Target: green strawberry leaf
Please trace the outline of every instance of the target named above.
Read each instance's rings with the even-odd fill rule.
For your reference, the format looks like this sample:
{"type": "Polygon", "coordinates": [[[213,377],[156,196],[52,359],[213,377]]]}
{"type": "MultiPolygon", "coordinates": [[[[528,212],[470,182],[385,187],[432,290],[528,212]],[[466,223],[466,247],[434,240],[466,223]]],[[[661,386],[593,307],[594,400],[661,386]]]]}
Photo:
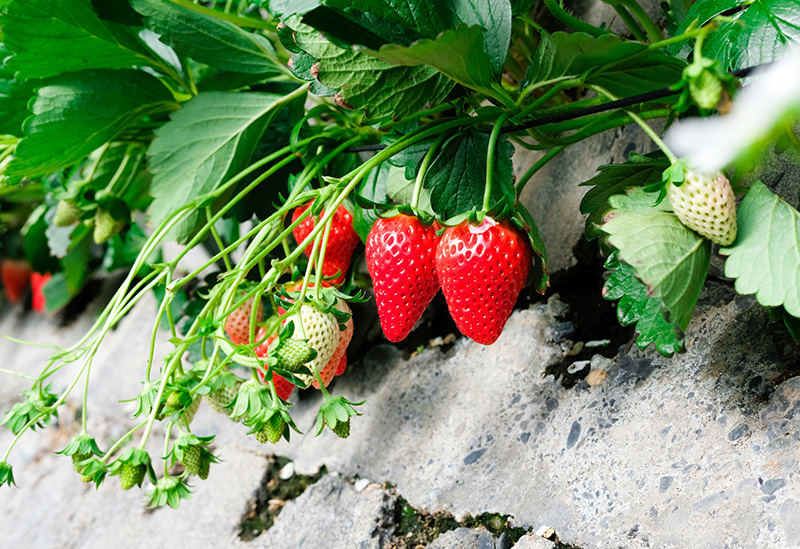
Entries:
{"type": "MultiPolygon", "coordinates": [[[[208,92],[202,93],[186,103],[182,109],[173,113],[169,122],[160,127],[148,151],[149,169],[153,174],[151,193],[154,198],[150,208],[152,223],[158,225],[177,209],[214,190],[249,164],[252,155],[261,136],[289,97],[268,93],[239,93],[208,92]]],[[[191,236],[200,220],[205,219],[203,211],[195,212],[175,229],[178,239],[183,241],[191,236]]]]}
{"type": "Polygon", "coordinates": [[[4,170],[9,178],[35,177],[52,173],[62,168],[73,165],[144,117],[159,112],[174,108],[175,104],[171,93],[158,79],[141,71],[96,69],[67,74],[48,80],[46,85],[38,89],[31,107],[33,115],[24,125],[25,138],[16,146],[15,157],[4,170]]]}
{"type": "MultiPolygon", "coordinates": [[[[303,21],[340,42],[351,45],[361,45],[377,51],[387,44],[407,47],[418,55],[422,54],[422,50],[429,50],[425,55],[430,56],[430,47],[422,45],[425,41],[413,44],[422,39],[439,42],[438,37],[446,31],[456,29],[460,24],[479,28],[480,40],[469,39],[470,43],[479,45],[470,55],[464,55],[465,51],[450,51],[448,56],[453,60],[462,58],[468,61],[462,69],[474,68],[476,64],[488,64],[489,80],[500,78],[511,36],[512,10],[509,0],[473,0],[468,2],[429,0],[384,0],[377,2],[362,0],[321,0],[301,1],[273,0],[270,4],[270,11],[284,20],[293,15],[304,15],[303,21]]],[[[442,43],[451,43],[453,38],[448,38],[442,43]]]]}
{"type": "Polygon", "coordinates": [[[403,67],[393,65],[375,58],[365,52],[341,48],[326,39],[310,26],[289,20],[288,25],[295,31],[294,36],[297,46],[318,61],[316,75],[317,80],[326,87],[337,91],[337,102],[352,109],[364,109],[369,118],[381,118],[389,116],[399,119],[409,116],[429,103],[435,104],[443,100],[454,86],[454,82],[428,66],[403,67]]]}
{"type": "Polygon", "coordinates": [[[542,33],[539,46],[533,60],[528,78],[529,83],[541,82],[561,77],[585,75],[584,82],[602,86],[618,96],[629,96],[672,85],[681,79],[684,62],[657,50],[651,50],[644,44],[628,41],[611,34],[595,37],[579,32],[569,33],[557,32],[552,34],[542,33]]]}
{"type": "Polygon", "coordinates": [[[685,350],[682,332],[676,324],[667,320],[666,316],[667,312],[663,306],[661,299],[649,296],[647,292],[647,286],[635,276],[633,268],[620,262],[615,250],[605,263],[605,267],[612,271],[605,284],[602,293],[605,300],[619,300],[617,307],[617,316],[621,325],[627,326],[635,323],[638,334],[636,344],[641,350],[653,344],[658,352],[667,357],[685,350]]]}
{"type": "Polygon", "coordinates": [[[139,67],[145,65],[162,68],[164,62],[157,59],[138,37],[134,28],[99,19],[88,0],[16,0],[7,3],[0,19],[5,45],[16,54],[7,61],[9,70],[16,71],[18,79],[44,78],[79,70],[106,68],[114,69],[139,67]]]}
{"type": "Polygon", "coordinates": [[[736,13],[731,16],[732,21],[723,23],[720,28],[706,39],[703,48],[703,54],[712,58],[719,59],[724,69],[739,69],[769,62],[781,57],[789,45],[800,43],[800,11],[797,0],[755,0],[748,3],[745,9],[736,13]]]}
{"type": "Polygon", "coordinates": [[[611,207],[609,199],[613,196],[625,193],[627,189],[634,187],[643,187],[660,182],[662,178],[662,172],[669,166],[669,162],[660,151],[643,156],[632,152],[628,161],[621,164],[602,165],[598,169],[599,174],[580,185],[593,187],[582,198],[580,206],[580,213],[589,215],[586,221],[585,235],[588,240],[593,240],[603,235],[599,226],[611,207]]]}
{"type": "Polygon", "coordinates": [[[666,200],[657,205],[658,193],[647,193],[638,189],[630,189],[626,195],[615,195],[610,200],[612,209],[607,215],[601,229],[608,234],[608,242],[619,251],[619,258],[633,268],[636,276],[646,284],[648,295],[661,299],[670,313],[670,320],[683,330],[689,323],[704,283],[710,260],[711,243],[684,226],[668,208],[666,200]]]}
{"type": "MultiPolygon", "coordinates": [[[[435,155],[425,175],[423,185],[431,191],[431,207],[440,219],[448,219],[475,210],[482,210],[485,190],[487,153],[489,142],[489,135],[471,129],[450,137],[435,155]]],[[[493,209],[500,203],[514,204],[516,200],[515,190],[512,184],[512,172],[511,157],[514,151],[513,145],[502,135],[497,144],[497,148],[494,181],[489,209],[493,209]]]]}
{"type": "Polygon", "coordinates": [[[725,265],[725,275],[735,279],[735,290],[741,294],[754,294],[758,302],[767,307],[783,306],[787,313],[800,318],[800,213],[772,192],[758,180],[751,187],[738,209],[738,236],[733,245],[720,250],[721,254],[728,256],[725,265]]]}
{"type": "Polygon", "coordinates": [[[167,2],[159,0],[132,0],[132,6],[143,16],[146,27],[158,35],[163,43],[169,46],[177,53],[213,67],[232,72],[258,74],[268,77],[282,74],[283,70],[276,56],[275,50],[270,41],[263,36],[246,31],[232,23],[167,2]]]}
{"type": "Polygon", "coordinates": [[[494,79],[491,66],[483,51],[483,32],[480,26],[468,26],[461,24],[454,30],[445,31],[434,40],[422,39],[407,47],[394,44],[383,45],[378,51],[366,50],[370,55],[392,64],[410,66],[427,65],[435,68],[451,79],[465,86],[478,90],[489,90],[494,79]]]}
{"type": "Polygon", "coordinates": [[[22,123],[29,114],[28,105],[31,98],[35,95],[36,81],[19,81],[14,78],[14,71],[9,69],[6,64],[7,59],[12,53],[4,44],[0,43],[0,55],[4,60],[0,68],[0,134],[19,136],[23,136],[22,123]]]}

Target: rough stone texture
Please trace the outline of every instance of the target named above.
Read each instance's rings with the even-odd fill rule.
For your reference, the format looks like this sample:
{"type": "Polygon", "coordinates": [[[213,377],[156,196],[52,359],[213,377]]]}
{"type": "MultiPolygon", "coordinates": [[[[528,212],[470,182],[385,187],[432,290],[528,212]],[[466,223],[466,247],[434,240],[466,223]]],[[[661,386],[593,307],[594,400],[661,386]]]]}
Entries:
{"type": "MultiPolygon", "coordinates": [[[[279,445],[279,453],[294,457],[299,472],[311,472],[322,463],[345,474],[392,482],[411,505],[432,512],[445,510],[460,518],[485,512],[508,514],[534,531],[543,525],[554,527],[562,541],[584,547],[789,546],[800,544],[800,485],[797,480],[800,441],[800,384],[799,351],[779,325],[770,323],[766,312],[749,297],[735,296],[727,285],[710,283],[687,334],[689,353],[667,360],[650,351],[625,350],[611,363],[606,380],[593,388],[584,383],[569,391],[541,374],[548,363],[563,356],[561,347],[549,342],[556,322],[543,304],[514,314],[496,346],[485,347],[462,340],[447,355],[433,349],[407,362],[391,346],[378,347],[334,389],[354,400],[367,399],[363,417],[353,419],[351,439],[343,442],[328,432],[317,438],[306,436],[293,445],[279,445]]],[[[318,401],[312,397],[296,404],[298,425],[310,428],[318,401]]]]}
{"type": "MultiPolygon", "coordinates": [[[[267,462],[264,456],[234,443],[231,428],[222,429],[218,416],[206,408],[201,408],[195,420],[198,433],[231,432],[231,437],[218,437],[215,452],[225,463],[213,466],[208,481],[194,483],[194,499],[182,502],[179,509],[146,510],[141,490],[121,491],[116,477],[109,477],[99,491],[81,482],[69,459],[56,455],[79,430],[79,419],[76,414],[81,393],[78,389],[62,411],[58,427],[24,435],[10,456],[18,488],[0,487],[0,528],[3,547],[128,548],[156,545],[207,548],[244,546],[237,536],[237,526],[266,470],[267,462]]],[[[135,396],[141,387],[150,330],[155,311],[154,302],[147,300],[129,314],[101,348],[92,367],[93,388],[89,398],[89,430],[104,450],[135,423],[130,417],[136,405],[118,401],[135,396]]],[[[67,345],[74,342],[89,325],[90,315],[69,327],[61,330],[54,319],[35,315],[21,316],[18,309],[7,307],[0,323],[0,333],[40,343],[67,345]]],[[[33,374],[40,370],[51,351],[35,347],[24,347],[0,338],[0,356],[4,357],[3,366],[33,374]]],[[[3,374],[0,386],[0,409],[4,412],[18,400],[18,392],[30,386],[30,382],[3,374]]],[[[52,379],[54,389],[62,390],[76,370],[68,367],[52,379]]],[[[153,434],[153,443],[148,446],[155,461],[160,453],[163,433],[157,425],[153,434]]],[[[11,432],[4,429],[0,431],[0,448],[5,449],[12,439],[11,432]]],[[[161,463],[155,463],[156,470],[161,473],[161,463]]]]}
{"type": "Polygon", "coordinates": [[[517,543],[513,547],[513,549],[555,549],[555,543],[534,534],[529,534],[519,539],[517,543]]]}
{"type": "MultiPolygon", "coordinates": [[[[580,201],[590,188],[578,185],[597,175],[597,168],[602,165],[627,161],[631,152],[646,154],[654,149],[651,141],[638,127],[630,126],[616,130],[602,133],[568,148],[538,172],[526,185],[520,198],[521,202],[530,210],[539,227],[547,247],[549,272],[555,272],[572,266],[577,262],[572,249],[584,235],[585,217],[579,214],[580,201]]],[[[530,151],[517,147],[514,157],[514,174],[519,179],[543,154],[538,151],[530,151]]]]}
{"type": "Polygon", "coordinates": [[[473,529],[462,527],[441,534],[438,538],[428,545],[426,549],[497,549],[497,539],[492,533],[484,530],[473,529]]]}
{"type": "Polygon", "coordinates": [[[309,549],[328,549],[336,547],[350,547],[360,549],[379,549],[386,546],[394,530],[394,513],[396,498],[380,487],[373,484],[359,492],[349,483],[337,476],[327,475],[311,486],[299,497],[286,505],[276,520],[272,528],[251,542],[248,547],[268,549],[298,548],[309,549]]]}

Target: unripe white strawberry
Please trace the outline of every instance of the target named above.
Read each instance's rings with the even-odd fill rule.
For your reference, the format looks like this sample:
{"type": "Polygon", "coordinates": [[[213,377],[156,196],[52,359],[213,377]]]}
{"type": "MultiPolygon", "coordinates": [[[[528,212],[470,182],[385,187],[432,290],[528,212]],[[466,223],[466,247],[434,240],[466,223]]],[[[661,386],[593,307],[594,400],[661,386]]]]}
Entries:
{"type": "Polygon", "coordinates": [[[716,243],[726,246],[734,242],[737,232],[735,195],[727,178],[720,172],[713,174],[698,174],[687,170],[683,183],[679,186],[667,183],[666,194],[674,212],[684,225],[716,243]]]}
{"type": "Polygon", "coordinates": [[[217,412],[230,417],[231,409],[226,407],[235,399],[242,384],[242,381],[238,381],[232,386],[224,385],[204,397],[211,408],[217,412]]]}
{"type": "MultiPolygon", "coordinates": [[[[346,351],[353,334],[353,321],[351,316],[345,324],[346,329],[339,332],[339,339],[335,351],[325,366],[320,372],[320,376],[325,386],[327,387],[337,372],[343,357],[346,357],[346,351]]],[[[336,308],[349,314],[352,313],[347,303],[340,299],[337,303],[336,308]]],[[[316,388],[320,388],[318,383],[315,379],[312,384],[316,388]]]]}
{"type": "MultiPolygon", "coordinates": [[[[333,314],[320,311],[315,305],[305,304],[301,306],[299,315],[302,319],[303,328],[309,345],[317,351],[317,357],[308,364],[308,368],[312,371],[321,371],[327,364],[336,350],[339,340],[339,327],[337,319],[333,314]]],[[[314,380],[314,376],[296,374],[298,378],[302,380],[307,388],[314,380]]],[[[299,326],[295,325],[295,335],[300,336],[299,326]]],[[[292,319],[286,319],[285,323],[292,319]]],[[[291,318],[296,319],[296,315],[291,318]]]]}

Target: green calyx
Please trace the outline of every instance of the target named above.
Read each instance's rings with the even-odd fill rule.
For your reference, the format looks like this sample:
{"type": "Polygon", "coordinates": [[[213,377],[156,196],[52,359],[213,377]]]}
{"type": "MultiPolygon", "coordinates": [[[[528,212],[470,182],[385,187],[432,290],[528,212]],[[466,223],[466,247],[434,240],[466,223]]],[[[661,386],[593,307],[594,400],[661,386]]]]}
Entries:
{"type": "Polygon", "coordinates": [[[11,486],[12,485],[16,486],[13,474],[12,466],[5,461],[0,461],[0,486],[7,485],[11,486]]]}
{"type": "Polygon", "coordinates": [[[350,417],[361,415],[354,407],[362,405],[365,401],[358,403],[351,402],[341,396],[337,397],[329,397],[319,409],[315,427],[317,436],[321,433],[326,426],[339,436],[343,438],[349,437],[350,425],[350,417]]]}
{"type": "Polygon", "coordinates": [[[149,508],[155,508],[167,505],[174,509],[178,508],[181,500],[186,500],[191,499],[192,493],[184,479],[177,477],[167,475],[158,480],[153,490],[147,494],[150,504],[149,508]]]}

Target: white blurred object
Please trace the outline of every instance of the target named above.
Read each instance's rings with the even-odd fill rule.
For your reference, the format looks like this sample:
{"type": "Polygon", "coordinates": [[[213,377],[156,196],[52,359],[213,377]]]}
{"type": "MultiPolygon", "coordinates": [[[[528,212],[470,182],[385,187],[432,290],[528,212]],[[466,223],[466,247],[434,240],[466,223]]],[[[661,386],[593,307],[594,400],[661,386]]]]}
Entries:
{"type": "Polygon", "coordinates": [[[670,128],[665,137],[666,143],[678,157],[686,157],[691,168],[706,173],[719,171],[732,162],[753,143],[767,136],[776,124],[780,122],[787,112],[800,106],[800,47],[794,47],[782,58],[763,68],[755,70],[749,78],[749,82],[738,94],[730,112],[723,116],[684,119],[670,128]]]}

